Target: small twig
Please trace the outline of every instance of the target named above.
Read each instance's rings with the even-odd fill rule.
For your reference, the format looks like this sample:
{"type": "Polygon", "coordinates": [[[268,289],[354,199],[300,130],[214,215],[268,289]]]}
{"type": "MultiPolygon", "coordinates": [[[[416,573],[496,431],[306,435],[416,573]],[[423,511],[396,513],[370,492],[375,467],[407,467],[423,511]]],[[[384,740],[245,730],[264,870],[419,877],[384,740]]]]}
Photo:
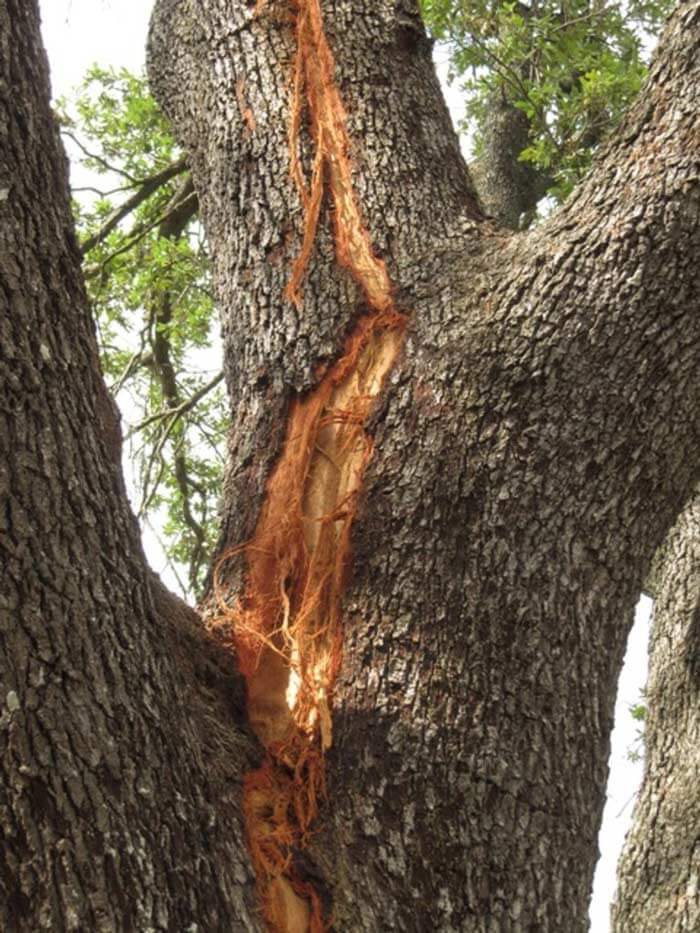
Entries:
{"type": "Polygon", "coordinates": [[[144,354],[145,332],[141,332],[141,346],[139,350],[135,351],[129,359],[118,379],[110,387],[111,395],[116,396],[121,391],[127,381],[138,368],[149,365],[151,354],[144,354]]]}
{"type": "Polygon", "coordinates": [[[616,815],[616,818],[620,818],[629,805],[634,800],[637,795],[637,791],[635,791],[628,799],[620,810],[616,815]]]}
{"type": "Polygon", "coordinates": [[[181,591],[186,600],[190,594],[188,590],[184,584],[177,569],[175,562],[168,556],[164,542],[156,529],[146,515],[143,520],[154,536],[163,553],[166,561],[166,565],[170,568],[181,591]]]}
{"type": "Polygon", "coordinates": [[[104,191],[93,186],[87,186],[71,187],[71,193],[73,194],[77,193],[90,192],[102,198],[105,198],[126,191],[131,190],[132,185],[123,185],[108,191],[104,191]]]}
{"type": "Polygon", "coordinates": [[[175,421],[193,408],[214,388],[223,380],[223,372],[218,372],[216,376],[194,393],[191,397],[175,407],[164,410],[153,414],[149,416],[130,429],[127,435],[128,438],[141,431],[154,422],[164,420],[172,417],[175,421]]]}
{"type": "Polygon", "coordinates": [[[602,16],[609,12],[609,6],[604,6],[597,10],[592,10],[586,13],[568,20],[552,28],[552,32],[559,32],[573,25],[590,19],[594,19],[602,16]]]}
{"type": "Polygon", "coordinates": [[[127,216],[135,210],[159,188],[187,169],[186,159],[182,157],[165,168],[141,182],[138,190],[121,205],[113,210],[99,230],[87,238],[81,245],[81,253],[84,255],[104,240],[115,227],[127,216]]]}
{"type": "MultiPolygon", "coordinates": [[[[131,232],[131,237],[122,246],[115,250],[100,263],[95,265],[86,267],[84,271],[85,278],[92,278],[104,272],[106,266],[117,257],[127,252],[143,239],[155,228],[161,225],[171,214],[181,210],[184,204],[176,204],[151,222],[136,228],[131,232]]],[[[193,193],[187,200],[189,204],[193,205],[197,203],[197,196],[193,193]]]]}
{"type": "Polygon", "coordinates": [[[90,152],[74,133],[64,128],[61,132],[70,139],[81,151],[86,157],[102,165],[105,170],[120,175],[128,180],[134,186],[139,186],[139,180],[124,170],[112,165],[103,157],[95,153],[90,152]]]}

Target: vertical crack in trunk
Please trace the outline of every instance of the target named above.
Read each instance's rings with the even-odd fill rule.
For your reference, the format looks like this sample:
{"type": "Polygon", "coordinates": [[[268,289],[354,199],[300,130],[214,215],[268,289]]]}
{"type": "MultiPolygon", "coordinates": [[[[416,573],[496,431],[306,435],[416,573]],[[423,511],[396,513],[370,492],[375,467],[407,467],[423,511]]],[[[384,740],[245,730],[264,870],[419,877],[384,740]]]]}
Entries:
{"type": "Polygon", "coordinates": [[[263,765],[245,776],[243,806],[250,850],[265,918],[270,928],[281,933],[320,933],[331,926],[324,896],[309,880],[304,854],[325,792],[324,754],[332,744],[331,701],[342,650],[340,603],[348,566],[350,532],[366,465],[372,453],[372,441],[363,428],[402,343],[407,318],[395,306],[386,265],[374,253],[353,188],[346,114],[334,77],[334,60],[324,32],[319,0],[292,0],[296,40],[289,139],[292,177],[304,207],[304,230],[301,250],[293,265],[285,297],[300,306],[301,286],[312,254],[324,191],[333,199],[336,257],[362,287],[369,307],[347,340],[341,357],[325,372],[315,390],[292,402],[282,454],[270,477],[253,539],[240,547],[247,561],[243,594],[231,611],[220,597],[218,622],[231,622],[239,664],[246,683],[249,720],[267,753],[263,765]],[[301,122],[306,113],[315,152],[308,184],[299,157],[301,122]]]}

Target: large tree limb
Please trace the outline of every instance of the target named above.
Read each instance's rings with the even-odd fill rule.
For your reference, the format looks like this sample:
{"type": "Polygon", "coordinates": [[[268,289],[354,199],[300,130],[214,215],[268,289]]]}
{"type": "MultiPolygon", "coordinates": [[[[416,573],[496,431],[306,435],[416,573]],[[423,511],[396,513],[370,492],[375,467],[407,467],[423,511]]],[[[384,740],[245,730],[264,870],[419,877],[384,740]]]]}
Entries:
{"type": "Polygon", "coordinates": [[[621,932],[650,933],[661,930],[671,933],[697,929],[700,924],[700,892],[697,881],[700,870],[700,849],[698,845],[698,813],[700,809],[700,700],[700,491],[694,493],[654,560],[654,605],[650,645],[650,670],[646,693],[647,713],[645,724],[645,775],[635,808],[634,821],[621,859],[619,889],[613,911],[613,929],[621,932]]]}
{"type": "Polygon", "coordinates": [[[100,373],[95,338],[80,270],[80,257],[70,216],[66,163],[49,105],[48,69],[40,38],[38,3],[8,0],[0,5],[0,275],[0,430],[2,453],[0,468],[0,679],[0,809],[2,813],[0,869],[0,927],[8,931],[58,929],[106,930],[206,926],[214,930],[233,903],[254,930],[256,921],[236,876],[245,877],[241,830],[234,807],[219,807],[250,744],[236,723],[241,711],[230,661],[198,633],[195,613],[163,592],[147,569],[118,464],[118,425],[100,373]],[[203,851],[218,851],[212,864],[202,869],[203,851]]]}

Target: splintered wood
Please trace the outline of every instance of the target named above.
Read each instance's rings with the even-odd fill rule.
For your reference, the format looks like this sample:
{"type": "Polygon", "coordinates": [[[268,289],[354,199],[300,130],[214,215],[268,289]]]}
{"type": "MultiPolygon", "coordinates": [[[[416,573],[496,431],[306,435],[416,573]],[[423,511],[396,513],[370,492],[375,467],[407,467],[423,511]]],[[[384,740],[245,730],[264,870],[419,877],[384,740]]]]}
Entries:
{"type": "Polygon", "coordinates": [[[266,751],[265,763],[245,777],[243,802],[248,840],[261,904],[269,928],[280,933],[320,933],[331,928],[331,919],[317,889],[302,874],[297,863],[315,828],[319,805],[325,794],[324,756],[333,741],[331,708],[334,683],[341,663],[342,635],[340,604],[350,557],[350,531],[366,466],[372,452],[372,441],[364,428],[375,401],[402,345],[407,317],[396,309],[386,265],[375,255],[353,188],[346,114],[335,80],[334,60],[325,36],[319,0],[292,0],[296,41],[289,137],[291,176],[305,210],[302,243],[285,294],[300,308],[303,304],[302,285],[312,254],[325,192],[332,201],[336,257],[363,289],[368,308],[345,343],[343,352],[310,393],[292,402],[282,453],[268,481],[264,503],[253,539],[239,549],[246,557],[244,592],[232,611],[221,594],[219,623],[232,625],[239,666],[246,679],[248,718],[266,751]],[[305,119],[315,147],[310,180],[305,179],[299,154],[301,128],[305,119]]]}

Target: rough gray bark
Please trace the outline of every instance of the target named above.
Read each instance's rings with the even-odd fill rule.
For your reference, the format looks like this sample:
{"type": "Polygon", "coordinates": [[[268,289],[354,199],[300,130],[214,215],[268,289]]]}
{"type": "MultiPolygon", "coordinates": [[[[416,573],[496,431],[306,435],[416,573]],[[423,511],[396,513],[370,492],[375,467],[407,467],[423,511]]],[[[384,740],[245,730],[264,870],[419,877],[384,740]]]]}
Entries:
{"type": "MultiPolygon", "coordinates": [[[[371,425],[376,445],[354,534],[354,579],[347,593],[343,669],[334,700],[336,743],[331,753],[329,802],[311,855],[331,897],[337,930],[584,931],[605,785],[615,686],[634,605],[652,556],[698,474],[699,398],[698,166],[700,19],[697,3],[683,4],[672,20],[642,98],[599,157],[589,181],[549,223],[531,235],[511,236],[481,219],[447,118],[414,2],[330,0],[322,5],[355,146],[356,187],[374,244],[387,261],[402,307],[411,314],[408,340],[371,425]]],[[[152,26],[150,70],[154,88],[188,149],[215,260],[233,421],[221,548],[244,541],[254,528],[270,467],[279,451],[289,399],[312,386],[319,363],[332,359],[363,305],[357,289],[335,263],[326,214],[300,313],[281,296],[299,245],[300,207],[287,175],[288,78],[294,45],[286,5],[270,2],[259,17],[244,3],[160,0],[152,26]],[[254,116],[252,125],[239,111],[241,97],[254,116]]]]}
{"type": "Polygon", "coordinates": [[[700,495],[696,491],[655,558],[654,607],[650,648],[650,670],[647,691],[648,712],[645,727],[645,777],[635,809],[633,827],[627,838],[619,870],[619,889],[613,911],[613,929],[620,933],[656,931],[683,933],[700,929],[700,846],[698,840],[698,816],[700,806],[700,495]]]}
{"type": "Polygon", "coordinates": [[[121,478],[119,424],[100,375],[95,338],[80,274],[80,256],[70,217],[66,162],[50,110],[48,78],[36,2],[9,0],[0,4],[0,530],[0,926],[3,931],[103,931],[215,929],[232,904],[243,923],[256,916],[246,883],[249,876],[237,809],[237,777],[249,746],[239,726],[241,699],[231,662],[205,643],[188,609],[149,577],[121,478]]]}

